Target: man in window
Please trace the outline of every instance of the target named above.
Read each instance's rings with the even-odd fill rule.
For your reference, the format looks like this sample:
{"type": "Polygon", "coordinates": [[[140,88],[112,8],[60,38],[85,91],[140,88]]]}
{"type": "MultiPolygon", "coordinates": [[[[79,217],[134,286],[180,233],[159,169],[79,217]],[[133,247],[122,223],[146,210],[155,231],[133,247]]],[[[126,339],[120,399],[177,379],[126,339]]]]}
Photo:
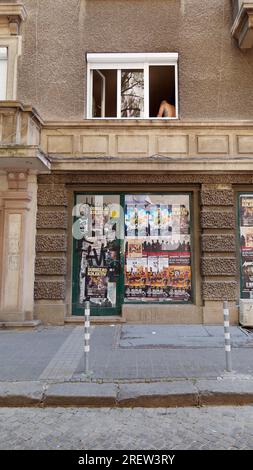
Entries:
{"type": "Polygon", "coordinates": [[[157,115],[157,117],[175,117],[176,113],[175,112],[175,106],[169,103],[165,100],[163,100],[160,105],[159,111],[157,115]]]}

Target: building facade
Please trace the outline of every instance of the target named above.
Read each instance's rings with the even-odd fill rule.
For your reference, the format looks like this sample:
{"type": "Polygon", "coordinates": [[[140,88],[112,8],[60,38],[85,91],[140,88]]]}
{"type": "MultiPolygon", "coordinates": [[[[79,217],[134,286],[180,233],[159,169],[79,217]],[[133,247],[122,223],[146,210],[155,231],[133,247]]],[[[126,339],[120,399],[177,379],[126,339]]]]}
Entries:
{"type": "Polygon", "coordinates": [[[82,318],[85,300],[89,299],[93,320],[164,323],[223,323],[222,302],[228,299],[232,323],[251,324],[253,304],[253,3],[240,0],[155,0],[42,0],[0,1],[0,325],[35,325],[39,322],[57,324],[78,321],[82,318]]]}

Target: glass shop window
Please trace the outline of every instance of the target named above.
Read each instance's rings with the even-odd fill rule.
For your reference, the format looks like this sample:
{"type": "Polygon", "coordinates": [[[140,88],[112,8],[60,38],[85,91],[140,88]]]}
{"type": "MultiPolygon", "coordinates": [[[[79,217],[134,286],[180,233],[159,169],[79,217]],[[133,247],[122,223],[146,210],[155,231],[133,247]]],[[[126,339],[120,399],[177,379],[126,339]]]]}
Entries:
{"type": "Polygon", "coordinates": [[[117,195],[96,195],[92,196],[88,195],[78,195],[76,209],[79,217],[78,222],[83,236],[79,240],[78,244],[79,262],[79,303],[83,304],[86,299],[89,299],[91,307],[102,307],[115,308],[117,301],[117,291],[119,282],[120,270],[120,239],[121,237],[119,224],[120,218],[120,197],[117,195]]]}
{"type": "Polygon", "coordinates": [[[174,53],[162,53],[140,54],[87,54],[88,67],[87,118],[116,118],[120,119],[135,118],[133,119],[151,118],[176,119],[178,114],[177,69],[178,54],[174,53]]]}
{"type": "Polygon", "coordinates": [[[180,301],[189,302],[192,298],[191,242],[190,225],[191,216],[190,211],[190,194],[169,195],[147,194],[138,195],[125,195],[125,301],[156,302],[170,301],[175,302],[180,301]]]}

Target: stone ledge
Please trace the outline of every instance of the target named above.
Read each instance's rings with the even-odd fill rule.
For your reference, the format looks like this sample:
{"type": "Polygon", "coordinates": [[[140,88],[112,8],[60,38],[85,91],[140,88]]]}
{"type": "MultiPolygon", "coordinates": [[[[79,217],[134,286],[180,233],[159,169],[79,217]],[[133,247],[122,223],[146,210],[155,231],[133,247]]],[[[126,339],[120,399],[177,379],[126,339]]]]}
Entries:
{"type": "Polygon", "coordinates": [[[73,382],[45,385],[41,382],[0,382],[0,406],[12,407],[23,406],[29,407],[34,406],[42,406],[46,407],[57,406],[70,406],[77,407],[81,406],[98,407],[168,407],[204,406],[245,405],[253,404],[253,381],[251,376],[242,376],[232,372],[216,379],[197,379],[194,383],[190,380],[173,380],[169,382],[135,383],[125,383],[119,384],[113,383],[73,382]]]}
{"type": "Polygon", "coordinates": [[[253,404],[253,380],[247,379],[234,378],[232,372],[230,376],[228,373],[227,377],[220,378],[219,380],[199,380],[195,383],[199,393],[199,405],[204,406],[212,406],[210,405],[218,406],[231,405],[231,406],[253,404]]]}
{"type": "Polygon", "coordinates": [[[0,382],[0,406],[2,407],[7,406],[5,407],[13,406],[11,407],[26,406],[40,406],[43,399],[43,384],[39,382],[0,382]]]}
{"type": "Polygon", "coordinates": [[[21,1],[18,3],[12,3],[6,2],[0,3],[0,17],[3,16],[7,16],[10,20],[15,19],[19,19],[19,21],[25,21],[27,17],[27,12],[25,7],[22,3],[21,1]]]}
{"type": "Polygon", "coordinates": [[[173,382],[164,383],[136,384],[123,384],[119,386],[119,392],[117,398],[117,405],[121,407],[155,407],[196,406],[198,405],[198,401],[196,389],[190,381],[175,381],[173,382]]]}
{"type": "Polygon", "coordinates": [[[21,328],[35,328],[41,324],[41,321],[39,320],[33,320],[29,321],[0,321],[0,329],[21,328]]]}
{"type": "Polygon", "coordinates": [[[46,406],[99,406],[97,407],[106,406],[110,407],[116,405],[117,390],[117,386],[113,384],[79,383],[67,383],[63,384],[56,384],[50,385],[46,393],[45,399],[43,404],[46,406]]]}

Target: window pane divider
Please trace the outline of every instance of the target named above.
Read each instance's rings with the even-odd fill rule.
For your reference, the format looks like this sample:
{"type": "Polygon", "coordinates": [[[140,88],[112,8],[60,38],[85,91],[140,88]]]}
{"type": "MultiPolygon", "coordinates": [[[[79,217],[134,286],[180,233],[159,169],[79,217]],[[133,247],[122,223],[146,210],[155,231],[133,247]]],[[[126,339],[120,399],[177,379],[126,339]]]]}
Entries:
{"type": "Polygon", "coordinates": [[[121,69],[118,69],[117,72],[117,118],[121,118],[121,69]]]}
{"type": "Polygon", "coordinates": [[[149,64],[145,63],[144,66],[144,117],[145,119],[149,118],[149,64]]]}

